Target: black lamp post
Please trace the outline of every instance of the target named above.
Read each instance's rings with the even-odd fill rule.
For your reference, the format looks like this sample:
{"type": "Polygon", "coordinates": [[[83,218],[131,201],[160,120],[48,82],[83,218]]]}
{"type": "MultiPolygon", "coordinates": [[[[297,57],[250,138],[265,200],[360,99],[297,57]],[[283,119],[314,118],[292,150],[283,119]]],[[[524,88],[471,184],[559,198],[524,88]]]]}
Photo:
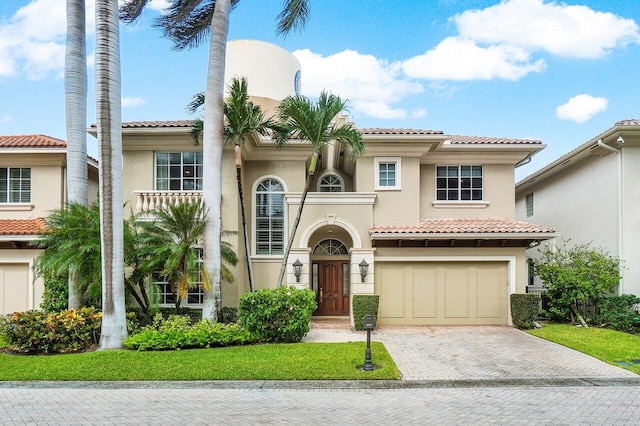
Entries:
{"type": "Polygon", "coordinates": [[[302,267],[303,265],[299,259],[295,259],[297,260],[292,264],[294,273],[296,280],[296,282],[300,282],[300,279],[302,271],[302,267]]]}
{"type": "Polygon", "coordinates": [[[361,282],[364,283],[367,275],[368,269],[369,264],[363,259],[360,263],[359,266],[361,278],[361,282]]]}
{"type": "Polygon", "coordinates": [[[371,345],[371,330],[375,329],[376,322],[376,318],[371,315],[367,315],[363,317],[363,327],[367,332],[367,344],[365,352],[365,362],[362,368],[365,371],[372,371],[375,369],[372,362],[371,345]]]}

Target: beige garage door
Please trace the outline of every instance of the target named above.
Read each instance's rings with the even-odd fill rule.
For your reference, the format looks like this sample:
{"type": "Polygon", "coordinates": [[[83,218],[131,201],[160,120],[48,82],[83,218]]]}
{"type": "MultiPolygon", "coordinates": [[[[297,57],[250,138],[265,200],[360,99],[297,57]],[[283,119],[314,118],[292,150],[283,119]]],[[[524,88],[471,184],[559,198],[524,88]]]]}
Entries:
{"type": "Polygon", "coordinates": [[[0,315],[20,311],[24,311],[28,309],[28,299],[29,283],[28,264],[0,264],[0,315]]]}
{"type": "Polygon", "coordinates": [[[465,324],[506,325],[508,320],[507,311],[508,283],[506,262],[378,262],[375,266],[375,282],[376,294],[380,295],[379,323],[389,325],[461,325],[465,324]]]}

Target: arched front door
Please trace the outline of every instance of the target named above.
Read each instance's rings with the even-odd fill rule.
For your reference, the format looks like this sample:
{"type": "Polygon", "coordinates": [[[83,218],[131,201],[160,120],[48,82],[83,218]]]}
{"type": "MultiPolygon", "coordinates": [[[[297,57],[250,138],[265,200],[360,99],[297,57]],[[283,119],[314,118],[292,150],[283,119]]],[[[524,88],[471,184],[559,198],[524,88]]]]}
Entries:
{"type": "Polygon", "coordinates": [[[338,316],[349,316],[349,259],[344,257],[348,255],[348,250],[345,245],[338,240],[331,239],[327,239],[318,243],[314,249],[313,254],[323,259],[312,261],[312,287],[316,292],[316,301],[318,307],[313,315],[338,316]]]}

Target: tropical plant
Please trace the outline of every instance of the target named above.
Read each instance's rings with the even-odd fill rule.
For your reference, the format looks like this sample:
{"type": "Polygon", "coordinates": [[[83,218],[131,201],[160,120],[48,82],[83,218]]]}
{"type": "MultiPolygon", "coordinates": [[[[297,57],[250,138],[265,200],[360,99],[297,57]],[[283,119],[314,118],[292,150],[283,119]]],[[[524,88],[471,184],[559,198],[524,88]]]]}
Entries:
{"type": "MultiPolygon", "coordinates": [[[[224,131],[226,138],[226,142],[234,144],[236,175],[241,212],[244,245],[249,285],[250,291],[254,291],[254,284],[247,227],[246,210],[242,180],[242,144],[246,136],[256,132],[264,136],[271,135],[282,137],[287,130],[271,118],[267,118],[259,105],[255,105],[249,98],[247,80],[243,76],[240,80],[234,76],[229,87],[229,95],[225,101],[224,107],[225,121],[224,131]]],[[[204,93],[197,93],[187,107],[187,111],[193,114],[204,104],[205,98],[204,93]]],[[[201,119],[196,119],[193,124],[191,134],[196,144],[203,128],[203,123],[201,119]]]]}
{"type": "MultiPolygon", "coordinates": [[[[86,127],[87,107],[87,78],[85,28],[85,0],[66,0],[67,32],[65,62],[65,107],[67,142],[67,151],[66,160],[67,168],[66,175],[68,201],[77,203],[88,207],[87,156],[86,127]]],[[[76,309],[82,307],[82,294],[78,286],[79,276],[73,273],[68,273],[68,309],[76,309]]]]}
{"type": "MultiPolygon", "coordinates": [[[[204,177],[203,200],[210,213],[205,224],[204,249],[204,258],[205,266],[212,280],[212,289],[205,293],[205,302],[203,308],[203,319],[214,322],[220,307],[221,293],[220,279],[221,259],[221,226],[222,154],[224,135],[224,78],[226,49],[230,9],[240,0],[169,0],[169,6],[156,23],[166,36],[174,41],[174,48],[181,49],[198,46],[210,32],[209,60],[205,92],[203,149],[204,177]]],[[[300,28],[306,21],[309,11],[308,6],[309,0],[286,0],[283,10],[278,16],[278,32],[285,35],[292,29],[300,28]]],[[[122,19],[126,22],[132,22],[139,18],[145,5],[151,0],[125,0],[121,8],[122,19]]]]}
{"type": "Polygon", "coordinates": [[[583,325],[587,325],[583,318],[584,313],[580,310],[590,298],[599,298],[609,294],[614,291],[620,280],[620,259],[611,256],[603,250],[594,248],[587,244],[576,245],[569,247],[566,242],[554,249],[546,248],[540,251],[540,258],[534,261],[534,272],[541,278],[547,291],[548,304],[550,313],[558,318],[575,320],[576,316],[583,325]]]}
{"type": "Polygon", "coordinates": [[[123,232],[122,141],[119,39],[118,0],[96,1],[95,8],[96,15],[95,22],[96,28],[95,73],[96,122],[100,164],[99,174],[100,192],[102,275],[102,322],[100,344],[100,349],[119,349],[127,335],[125,303],[123,232]]]}
{"type": "MultiPolygon", "coordinates": [[[[306,197],[310,187],[316,168],[319,155],[326,146],[335,142],[343,144],[349,147],[353,158],[364,154],[365,147],[361,133],[349,122],[338,124],[337,116],[346,109],[346,101],[342,101],[341,97],[323,91],[316,103],[303,96],[287,97],[279,106],[280,117],[284,126],[290,128],[292,138],[307,142],[311,145],[312,153],[307,172],[305,184],[297,214],[293,224],[283,258],[277,285],[282,286],[288,258],[301,217],[306,197]]],[[[287,138],[280,138],[275,141],[280,147],[287,143],[287,138]]]]}

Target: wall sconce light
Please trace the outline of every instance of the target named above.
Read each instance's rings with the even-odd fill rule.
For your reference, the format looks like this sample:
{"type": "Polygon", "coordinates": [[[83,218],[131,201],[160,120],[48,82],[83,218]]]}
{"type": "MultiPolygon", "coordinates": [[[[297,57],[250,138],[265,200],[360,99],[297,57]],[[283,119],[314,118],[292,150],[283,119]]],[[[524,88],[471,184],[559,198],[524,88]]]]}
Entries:
{"type": "Polygon", "coordinates": [[[300,279],[302,271],[302,266],[303,266],[302,262],[298,259],[296,259],[296,261],[292,264],[294,273],[296,280],[296,282],[300,282],[300,279]]]}
{"type": "Polygon", "coordinates": [[[361,282],[364,283],[368,272],[368,268],[369,264],[363,259],[360,263],[359,266],[361,278],[361,282]]]}

